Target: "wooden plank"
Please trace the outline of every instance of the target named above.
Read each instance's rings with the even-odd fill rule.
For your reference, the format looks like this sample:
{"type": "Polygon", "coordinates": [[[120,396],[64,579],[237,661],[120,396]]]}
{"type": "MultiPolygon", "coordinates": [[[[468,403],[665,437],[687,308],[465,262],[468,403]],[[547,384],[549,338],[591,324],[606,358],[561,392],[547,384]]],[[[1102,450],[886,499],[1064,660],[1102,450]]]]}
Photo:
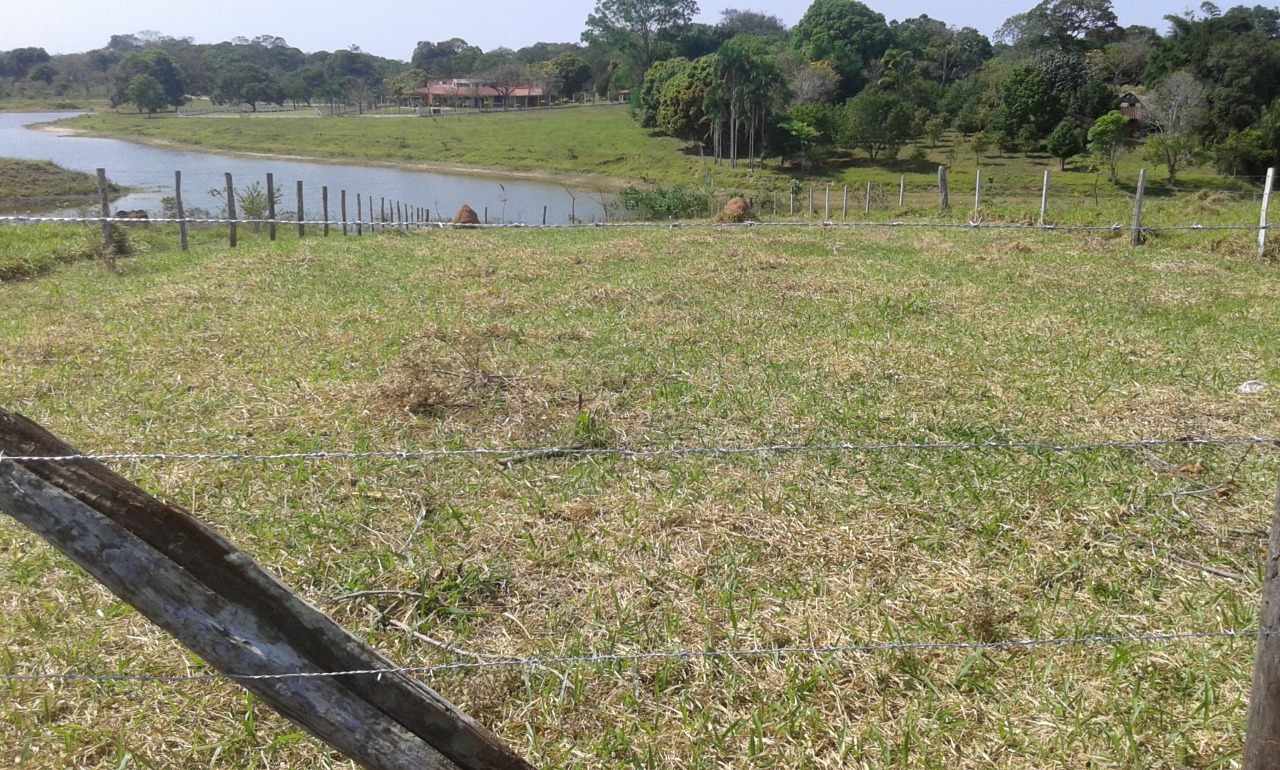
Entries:
{"type": "MultiPolygon", "coordinates": [[[[299,598],[230,543],[183,510],[156,499],[97,462],[0,462],[0,508],[46,539],[102,583],[223,673],[239,676],[393,668],[393,664],[299,598]]],[[[433,690],[403,674],[388,673],[377,676],[297,677],[274,679],[234,679],[283,714],[363,765],[374,770],[529,770],[531,766],[433,690]]],[[[75,450],[25,418],[0,410],[0,452],[14,457],[77,454],[75,450]]]]}
{"type": "Polygon", "coordinates": [[[1243,766],[1244,770],[1280,770],[1280,488],[1277,489],[1264,573],[1264,581],[1259,619],[1260,632],[1255,657],[1243,766]]]}
{"type": "Polygon", "coordinates": [[[183,252],[189,250],[188,237],[188,232],[184,206],[182,197],[181,170],[175,170],[175,203],[176,215],[179,220],[180,247],[183,252]]]}

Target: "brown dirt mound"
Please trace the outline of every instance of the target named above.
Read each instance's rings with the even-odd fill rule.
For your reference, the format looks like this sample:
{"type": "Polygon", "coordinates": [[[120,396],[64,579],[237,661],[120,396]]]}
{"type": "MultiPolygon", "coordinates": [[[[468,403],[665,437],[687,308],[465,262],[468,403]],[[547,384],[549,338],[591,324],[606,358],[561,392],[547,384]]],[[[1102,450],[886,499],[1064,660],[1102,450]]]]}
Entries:
{"type": "Polygon", "coordinates": [[[750,205],[747,200],[741,197],[734,197],[729,200],[718,217],[718,221],[725,222],[744,222],[751,218],[751,210],[750,205]]]}
{"type": "Polygon", "coordinates": [[[468,204],[463,204],[452,221],[455,224],[472,225],[476,225],[480,224],[480,219],[475,210],[471,208],[468,204]]]}

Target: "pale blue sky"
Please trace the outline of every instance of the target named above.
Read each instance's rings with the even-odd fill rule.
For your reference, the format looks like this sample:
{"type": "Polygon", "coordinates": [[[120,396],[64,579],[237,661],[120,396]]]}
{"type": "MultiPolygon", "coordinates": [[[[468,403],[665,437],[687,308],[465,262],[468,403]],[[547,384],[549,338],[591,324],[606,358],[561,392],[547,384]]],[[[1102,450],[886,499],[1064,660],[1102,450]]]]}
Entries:
{"type": "MultiPolygon", "coordinates": [[[[417,40],[461,37],[488,50],[501,45],[516,48],[538,41],[577,41],[594,0],[480,0],[473,2],[435,0],[354,2],[341,0],[124,0],[110,5],[97,0],[0,0],[0,49],[34,45],[59,53],[102,47],[111,34],[150,29],[177,36],[193,36],[200,42],[213,42],[240,35],[274,34],[305,50],[334,49],[356,43],[366,51],[407,60],[417,40]]],[[[927,14],[955,25],[975,26],[989,35],[1004,19],[1033,5],[1036,0],[983,0],[969,4],[935,0],[873,0],[868,4],[891,19],[927,14]]],[[[1114,0],[1122,24],[1144,24],[1163,29],[1163,15],[1182,12],[1193,5],[1185,0],[1114,0]]],[[[810,0],[703,0],[702,20],[714,21],[724,7],[750,8],[778,15],[792,25],[802,16],[810,0]]],[[[1235,3],[1221,2],[1223,9],[1235,3]]]]}

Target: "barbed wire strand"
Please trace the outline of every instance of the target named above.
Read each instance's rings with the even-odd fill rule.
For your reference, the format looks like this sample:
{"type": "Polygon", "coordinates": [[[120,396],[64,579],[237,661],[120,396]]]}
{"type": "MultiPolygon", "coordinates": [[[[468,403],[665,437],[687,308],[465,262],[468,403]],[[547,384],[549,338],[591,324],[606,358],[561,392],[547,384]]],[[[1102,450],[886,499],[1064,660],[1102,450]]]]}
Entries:
{"type": "Polygon", "coordinates": [[[110,462],[155,461],[227,462],[320,461],[337,461],[370,459],[415,460],[470,456],[524,459],[566,457],[614,457],[633,460],[666,457],[758,455],[799,453],[849,452],[934,451],[938,452],[1001,451],[1060,454],[1113,450],[1139,450],[1172,447],[1225,447],[1280,446],[1280,437],[1253,436],[1220,438],[1188,437],[1165,439],[1118,440],[1071,444],[1040,441],[827,443],[744,446],[692,446],[633,448],[592,448],[572,446],[521,448],[487,447],[378,450],[326,450],[272,453],[222,452],[110,452],[61,455],[7,455],[0,451],[0,462],[47,463],[90,461],[110,462]]]}
{"type": "Polygon", "coordinates": [[[956,641],[890,642],[819,646],[784,646],[769,648],[714,649],[689,649],[598,653],[541,657],[497,657],[487,660],[473,660],[421,666],[405,666],[321,672],[290,672],[266,674],[229,674],[207,673],[180,675],[165,675],[122,672],[113,673],[37,672],[0,674],[0,681],[55,681],[88,682],[138,681],[168,683],[210,681],[224,678],[239,681],[420,674],[428,676],[444,672],[520,668],[551,668],[671,660],[683,661],[728,659],[745,660],[762,658],[823,657],[891,652],[968,651],[985,651],[1158,644],[1252,637],[1274,633],[1254,628],[1214,631],[1150,632],[986,641],[956,641]]]}
{"type": "MultiPolygon", "coordinates": [[[[278,226],[303,225],[340,227],[344,225],[404,229],[523,229],[534,230],[651,228],[656,229],[704,228],[719,229],[790,228],[835,229],[906,229],[1009,230],[1028,231],[1118,233],[1131,231],[1133,226],[1125,224],[1099,225],[1071,225],[971,222],[920,222],[892,221],[888,222],[791,221],[706,222],[690,221],[666,222],[635,221],[544,224],[536,223],[505,223],[469,224],[450,222],[428,222],[360,220],[184,218],[158,217],[145,219],[126,217],[47,217],[13,215],[0,217],[0,224],[80,223],[175,224],[274,224],[278,226]]],[[[1273,226],[1260,224],[1175,224],[1171,225],[1145,225],[1138,228],[1141,233],[1152,233],[1179,231],[1267,231],[1273,226]]]]}

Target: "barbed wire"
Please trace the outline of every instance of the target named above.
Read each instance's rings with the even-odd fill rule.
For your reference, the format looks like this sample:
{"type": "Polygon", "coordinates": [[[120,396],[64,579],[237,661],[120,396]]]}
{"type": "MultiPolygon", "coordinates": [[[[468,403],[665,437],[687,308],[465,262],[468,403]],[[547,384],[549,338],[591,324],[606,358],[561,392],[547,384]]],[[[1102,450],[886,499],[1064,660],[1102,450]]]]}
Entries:
{"type": "Polygon", "coordinates": [[[776,444],[749,446],[686,446],[645,448],[561,446],[535,447],[483,447],[373,450],[323,450],[273,453],[219,452],[111,452],[58,455],[7,455],[0,451],[0,462],[47,463],[91,461],[109,462],[153,461],[238,462],[309,461],[337,461],[374,459],[397,460],[422,460],[455,457],[498,457],[508,461],[564,457],[612,457],[631,460],[673,457],[760,455],[810,453],[863,453],[905,451],[961,452],[974,451],[1006,451],[1055,454],[1116,450],[1129,451],[1173,447],[1227,447],[1280,446],[1280,437],[1264,436],[1235,437],[1185,437],[1166,439],[1111,440],[1072,444],[1058,443],[1039,440],[970,442],[905,442],[776,444]]]}
{"type": "Polygon", "coordinates": [[[274,680],[408,674],[432,675],[445,672],[521,668],[549,669],[569,667],[671,660],[683,661],[728,659],[745,660],[765,658],[812,657],[817,658],[895,652],[987,651],[1157,644],[1267,636],[1275,631],[1247,628],[1215,631],[1151,632],[979,641],[870,642],[843,645],[758,647],[733,649],[685,649],[595,653],[541,657],[507,657],[476,654],[486,660],[472,660],[420,666],[403,666],[318,672],[288,672],[264,674],[230,674],[206,673],[179,675],[144,674],[127,672],[105,673],[84,673],[32,672],[0,674],[0,681],[48,681],[93,682],[133,681],[169,683],[208,681],[224,678],[236,681],[274,680]]]}
{"type": "MultiPolygon", "coordinates": [[[[1122,233],[1133,231],[1133,226],[1125,224],[1099,225],[1070,225],[981,222],[953,222],[865,221],[849,222],[829,220],[813,221],[757,221],[735,222],[685,221],[633,221],[554,223],[488,223],[472,224],[449,222],[309,219],[197,218],[155,217],[146,219],[127,217],[45,217],[12,215],[0,217],[0,224],[78,223],[175,224],[246,224],[287,226],[294,225],[400,228],[437,229],[522,229],[537,230],[635,228],[675,229],[684,228],[740,229],[767,228],[859,229],[896,228],[902,229],[1025,230],[1060,232],[1122,233]]],[[[1173,231],[1267,231],[1271,225],[1253,224],[1175,224],[1171,225],[1143,225],[1136,229],[1146,234],[1173,231]]]]}

